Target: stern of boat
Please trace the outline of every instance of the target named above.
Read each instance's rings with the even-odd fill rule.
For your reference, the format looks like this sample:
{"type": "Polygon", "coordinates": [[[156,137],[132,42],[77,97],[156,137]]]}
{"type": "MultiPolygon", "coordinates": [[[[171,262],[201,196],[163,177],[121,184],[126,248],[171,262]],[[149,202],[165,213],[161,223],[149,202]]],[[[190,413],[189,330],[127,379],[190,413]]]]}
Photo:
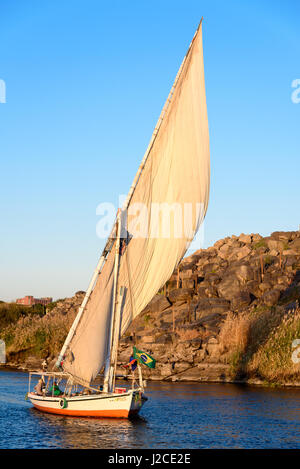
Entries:
{"type": "Polygon", "coordinates": [[[133,390],[132,396],[131,407],[130,405],[129,415],[137,415],[141,409],[142,407],[148,399],[140,390],[135,390],[134,392],[133,390]]]}

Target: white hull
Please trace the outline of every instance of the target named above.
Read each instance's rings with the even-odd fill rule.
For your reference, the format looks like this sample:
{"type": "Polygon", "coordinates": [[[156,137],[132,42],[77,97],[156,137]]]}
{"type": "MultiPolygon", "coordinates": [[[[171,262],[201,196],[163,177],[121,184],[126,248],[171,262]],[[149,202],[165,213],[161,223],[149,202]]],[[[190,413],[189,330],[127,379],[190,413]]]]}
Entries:
{"type": "Polygon", "coordinates": [[[59,396],[57,397],[40,396],[35,393],[28,393],[28,398],[37,409],[45,412],[63,415],[83,417],[106,417],[127,418],[133,414],[137,414],[146,400],[140,391],[130,390],[123,394],[105,394],[85,395],[70,397],[59,396]]]}

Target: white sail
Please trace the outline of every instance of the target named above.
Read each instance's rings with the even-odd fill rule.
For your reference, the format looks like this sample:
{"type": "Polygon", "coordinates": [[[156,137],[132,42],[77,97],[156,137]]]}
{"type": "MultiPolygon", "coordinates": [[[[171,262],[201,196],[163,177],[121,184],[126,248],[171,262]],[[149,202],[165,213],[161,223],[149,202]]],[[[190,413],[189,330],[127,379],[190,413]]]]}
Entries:
{"type": "MultiPolygon", "coordinates": [[[[120,257],[118,284],[126,289],[121,314],[121,332],[124,333],[132,321],[144,308],[169,278],[184,255],[203,219],[208,205],[210,173],[209,148],[209,138],[205,91],[202,43],[202,26],[201,23],[192,42],[176,81],[171,100],[166,107],[157,133],[152,140],[136,184],[126,206],[129,237],[120,257]],[[176,215],[172,220],[170,232],[164,232],[166,218],[159,215],[159,209],[175,209],[176,215]],[[187,226],[185,214],[191,210],[193,214],[187,226]],[[142,226],[133,226],[137,219],[142,226]],[[138,208],[141,214],[137,218],[138,208]]],[[[66,356],[64,362],[64,370],[70,372],[79,382],[90,384],[104,364],[109,350],[109,327],[113,304],[113,287],[114,249],[108,255],[104,266],[78,325],[75,334],[68,345],[66,356]]]]}
{"type": "Polygon", "coordinates": [[[108,257],[99,277],[85,309],[77,326],[76,331],[67,349],[65,357],[63,360],[63,370],[72,374],[79,383],[88,386],[95,377],[102,366],[105,360],[107,354],[111,315],[113,300],[113,280],[114,257],[112,253],[108,257]]]}

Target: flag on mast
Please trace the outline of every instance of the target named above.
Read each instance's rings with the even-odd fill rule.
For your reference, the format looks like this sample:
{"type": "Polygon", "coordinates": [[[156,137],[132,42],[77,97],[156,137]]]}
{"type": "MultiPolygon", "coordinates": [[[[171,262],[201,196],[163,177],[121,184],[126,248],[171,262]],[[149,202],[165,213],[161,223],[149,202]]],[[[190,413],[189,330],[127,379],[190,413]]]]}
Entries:
{"type": "Polygon", "coordinates": [[[133,357],[139,361],[140,363],[144,364],[150,368],[155,368],[156,360],[151,356],[147,353],[137,349],[136,347],[133,347],[133,357]]]}

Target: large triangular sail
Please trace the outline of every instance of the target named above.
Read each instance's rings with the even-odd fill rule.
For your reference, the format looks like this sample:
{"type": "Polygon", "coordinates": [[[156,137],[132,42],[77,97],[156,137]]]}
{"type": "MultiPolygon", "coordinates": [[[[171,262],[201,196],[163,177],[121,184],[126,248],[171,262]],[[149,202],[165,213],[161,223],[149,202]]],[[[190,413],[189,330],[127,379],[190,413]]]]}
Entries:
{"type": "MultiPolygon", "coordinates": [[[[125,332],[133,320],[144,308],[169,278],[187,250],[206,213],[209,195],[210,168],[209,149],[209,138],[205,91],[202,40],[202,24],[200,23],[177,77],[142,163],[132,189],[129,194],[123,212],[123,239],[121,246],[118,269],[118,285],[124,288],[121,317],[121,333],[125,332]],[[165,225],[166,219],[170,221],[168,230],[165,225]]],[[[113,248],[106,251],[101,266],[97,272],[92,291],[87,300],[64,348],[64,370],[72,374],[77,381],[89,385],[103,366],[110,352],[110,327],[114,306],[114,278],[115,252],[113,248]]]]}

